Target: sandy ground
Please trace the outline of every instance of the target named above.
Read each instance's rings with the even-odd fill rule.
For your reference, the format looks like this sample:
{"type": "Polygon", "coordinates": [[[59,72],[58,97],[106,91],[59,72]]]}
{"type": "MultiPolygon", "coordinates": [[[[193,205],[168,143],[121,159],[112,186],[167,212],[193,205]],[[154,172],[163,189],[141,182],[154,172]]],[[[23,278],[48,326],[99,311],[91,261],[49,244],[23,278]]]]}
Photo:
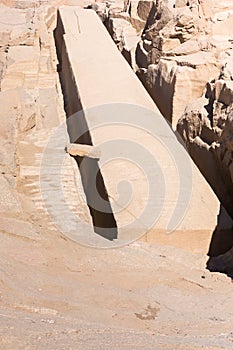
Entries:
{"type": "Polygon", "coordinates": [[[10,224],[0,236],[1,296],[0,324],[1,334],[1,349],[122,349],[232,349],[233,335],[232,329],[233,313],[232,304],[233,300],[231,279],[222,274],[209,272],[205,268],[207,257],[204,253],[196,253],[183,249],[154,243],[136,242],[128,246],[116,249],[96,249],[83,247],[62,237],[55,229],[48,229],[46,221],[37,223],[38,218],[35,213],[27,222],[11,217],[5,218],[10,224]]]}

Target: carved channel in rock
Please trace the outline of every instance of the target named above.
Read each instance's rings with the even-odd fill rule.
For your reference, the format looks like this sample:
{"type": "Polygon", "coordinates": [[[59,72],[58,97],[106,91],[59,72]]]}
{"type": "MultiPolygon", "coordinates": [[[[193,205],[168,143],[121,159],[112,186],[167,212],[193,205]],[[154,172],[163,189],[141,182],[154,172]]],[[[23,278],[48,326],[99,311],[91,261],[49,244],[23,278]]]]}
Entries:
{"type": "MultiPolygon", "coordinates": [[[[64,100],[64,106],[67,118],[67,128],[71,143],[91,146],[92,142],[85,117],[85,113],[81,102],[79,96],[78,88],[74,79],[72,70],[67,52],[63,40],[63,36],[65,33],[60,16],[58,11],[57,26],[54,33],[58,62],[58,69],[64,100]]],[[[117,224],[113,214],[107,191],[104,182],[98,163],[98,159],[86,156],[81,156],[78,155],[74,156],[80,171],[83,186],[87,202],[93,221],[94,231],[98,234],[107,239],[112,240],[117,238],[117,224]],[[98,198],[103,198],[105,205],[105,209],[104,211],[99,207],[98,198]]]]}

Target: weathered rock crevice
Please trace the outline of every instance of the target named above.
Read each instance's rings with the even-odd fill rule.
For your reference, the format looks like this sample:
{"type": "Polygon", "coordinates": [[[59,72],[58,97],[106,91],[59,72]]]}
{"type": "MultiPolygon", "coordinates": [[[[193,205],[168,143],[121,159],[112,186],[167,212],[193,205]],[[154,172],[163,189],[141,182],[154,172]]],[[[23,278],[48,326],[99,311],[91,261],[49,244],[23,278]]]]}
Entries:
{"type": "Polygon", "coordinates": [[[187,107],[183,115],[178,122],[177,129],[185,142],[191,156],[214,190],[221,202],[233,219],[233,205],[232,201],[233,195],[233,172],[232,159],[233,111],[233,104],[231,83],[221,80],[207,84],[206,92],[201,99],[195,101],[187,107]]]}

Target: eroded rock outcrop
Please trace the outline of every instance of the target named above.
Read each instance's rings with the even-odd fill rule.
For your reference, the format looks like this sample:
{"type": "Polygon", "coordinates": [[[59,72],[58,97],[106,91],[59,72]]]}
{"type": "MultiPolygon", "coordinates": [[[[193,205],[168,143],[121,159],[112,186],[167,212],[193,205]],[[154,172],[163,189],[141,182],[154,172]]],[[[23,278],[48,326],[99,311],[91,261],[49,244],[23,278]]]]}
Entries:
{"type": "Polygon", "coordinates": [[[228,17],[230,9],[223,6],[226,17],[216,20],[218,12],[221,8],[221,3],[212,10],[207,10],[206,3],[200,2],[185,2],[187,3],[176,2],[171,12],[171,16],[163,28],[154,32],[154,27],[158,26],[163,17],[155,22],[152,26],[146,29],[141,42],[150,39],[152,43],[151,49],[147,50],[147,58],[145,67],[140,73],[145,85],[149,90],[153,98],[160,108],[165,117],[172,123],[174,128],[179,118],[185,109],[186,105],[202,95],[206,82],[217,78],[222,64],[222,60],[227,57],[227,50],[230,50],[232,46],[229,40],[231,36],[227,28],[224,33],[223,28],[229,26],[228,17]]]}
{"type": "Polygon", "coordinates": [[[187,106],[183,115],[178,122],[177,129],[185,142],[189,152],[196,163],[214,189],[224,206],[233,218],[233,204],[232,200],[233,196],[233,160],[232,156],[233,146],[233,88],[232,81],[225,81],[222,79],[211,83],[207,84],[205,95],[187,106]]]}
{"type": "MultiPolygon", "coordinates": [[[[207,82],[218,78],[222,65],[226,61],[233,47],[231,29],[233,21],[233,7],[230,2],[208,1],[181,1],[169,0],[163,1],[159,0],[154,2],[142,1],[119,2],[109,5],[105,3],[105,14],[104,21],[110,33],[120,49],[140,78],[165,117],[175,127],[187,104],[202,96],[203,90],[207,82]],[[134,31],[134,40],[131,40],[131,45],[127,45],[127,36],[134,31]]],[[[229,74],[231,64],[228,60],[224,74],[229,74]]]]}
{"type": "Polygon", "coordinates": [[[184,141],[191,156],[214,190],[228,214],[229,218],[225,221],[224,226],[215,230],[209,252],[210,258],[207,265],[211,271],[218,271],[225,272],[232,275],[233,261],[232,235],[233,231],[233,164],[233,91],[232,80],[228,80],[231,76],[231,71],[226,63],[221,70],[220,78],[214,82],[208,83],[203,97],[195,101],[191,104],[187,106],[183,115],[178,122],[177,129],[184,141]]]}
{"type": "MultiPolygon", "coordinates": [[[[0,116],[1,123],[0,132],[0,187],[1,191],[0,210],[1,221],[4,226],[5,219],[9,221],[15,219],[26,220],[34,225],[31,234],[31,239],[35,238],[37,227],[35,220],[40,221],[40,227],[44,221],[49,231],[55,227],[50,223],[43,206],[43,199],[41,193],[41,175],[41,163],[47,145],[53,132],[63,121],[65,125],[65,113],[63,107],[63,100],[57,70],[57,60],[53,35],[56,24],[56,9],[51,3],[34,1],[30,2],[21,1],[7,2],[0,6],[0,101],[1,105],[0,116]]],[[[82,193],[81,186],[77,180],[79,176],[74,160],[67,155],[61,171],[63,182],[64,196],[71,209],[79,211],[85,222],[91,222],[90,215],[82,193]],[[77,193],[79,193],[82,204],[77,210],[77,193]]],[[[51,167],[47,180],[48,186],[46,190],[52,199],[59,190],[59,185],[56,189],[50,182],[56,174],[56,170],[51,175],[51,167]]],[[[60,152],[64,154],[63,139],[67,137],[64,132],[61,136],[60,152]]],[[[46,176],[46,165],[42,173],[46,176]]],[[[59,206],[58,211],[62,211],[63,207],[59,206]]],[[[54,145],[55,152],[59,145],[54,145]]],[[[24,232],[18,233],[23,236],[24,232]]]]}

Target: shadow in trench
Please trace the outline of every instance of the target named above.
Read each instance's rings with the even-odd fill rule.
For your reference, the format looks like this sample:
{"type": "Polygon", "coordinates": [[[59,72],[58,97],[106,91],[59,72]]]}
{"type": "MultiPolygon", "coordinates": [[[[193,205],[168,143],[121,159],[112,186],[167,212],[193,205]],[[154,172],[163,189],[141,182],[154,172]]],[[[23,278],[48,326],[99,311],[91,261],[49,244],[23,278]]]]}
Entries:
{"type": "MultiPolygon", "coordinates": [[[[76,82],[74,78],[67,51],[65,45],[63,36],[65,33],[60,16],[58,11],[57,26],[54,32],[54,36],[58,61],[59,62],[57,68],[59,75],[64,101],[64,107],[67,118],[67,129],[71,143],[92,145],[92,141],[83,109],[76,82]]],[[[101,236],[109,240],[117,239],[117,225],[111,206],[101,171],[99,167],[98,160],[86,157],[75,156],[74,158],[76,161],[79,168],[83,187],[86,198],[87,204],[89,208],[93,223],[94,231],[101,236]]]]}
{"type": "Polygon", "coordinates": [[[226,274],[233,279],[233,220],[228,214],[224,207],[221,204],[218,219],[218,223],[213,233],[209,248],[208,254],[209,258],[207,262],[207,269],[212,272],[221,272],[226,274]]]}

